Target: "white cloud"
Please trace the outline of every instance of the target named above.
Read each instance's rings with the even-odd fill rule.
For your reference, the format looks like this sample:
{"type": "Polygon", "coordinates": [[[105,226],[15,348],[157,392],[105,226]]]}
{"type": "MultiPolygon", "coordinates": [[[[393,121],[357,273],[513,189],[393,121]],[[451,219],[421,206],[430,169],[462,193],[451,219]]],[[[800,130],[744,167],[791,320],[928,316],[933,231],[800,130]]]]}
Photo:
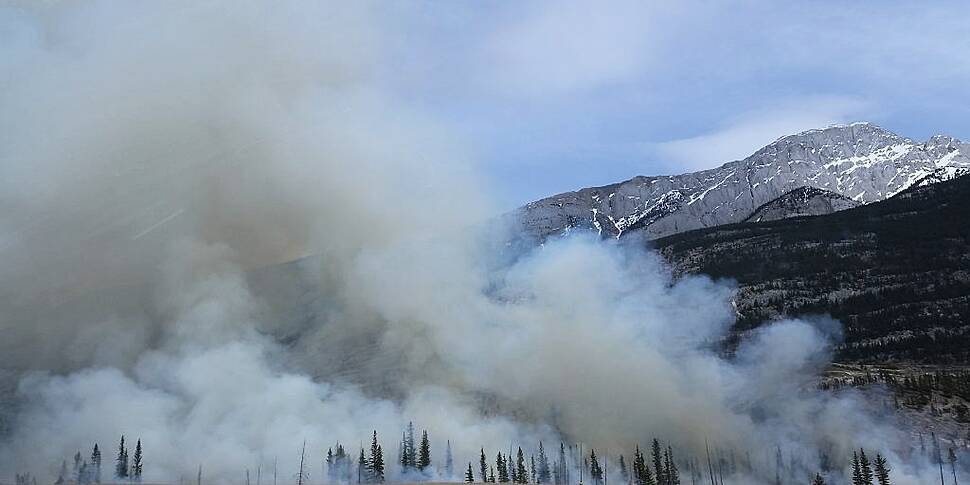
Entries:
{"type": "Polygon", "coordinates": [[[832,97],[808,97],[787,102],[767,108],[750,111],[722,123],[718,129],[699,135],[657,143],[652,148],[659,157],[666,161],[668,167],[679,173],[713,168],[727,162],[744,158],[779,137],[819,127],[859,120],[864,116],[871,115],[865,102],[854,98],[832,97]]]}
{"type": "Polygon", "coordinates": [[[516,20],[491,32],[482,44],[481,57],[486,78],[497,83],[497,88],[508,94],[570,94],[636,78],[641,74],[651,56],[649,45],[649,34],[656,16],[656,8],[641,2],[621,0],[608,2],[578,1],[543,3],[525,12],[515,11],[516,20]]]}

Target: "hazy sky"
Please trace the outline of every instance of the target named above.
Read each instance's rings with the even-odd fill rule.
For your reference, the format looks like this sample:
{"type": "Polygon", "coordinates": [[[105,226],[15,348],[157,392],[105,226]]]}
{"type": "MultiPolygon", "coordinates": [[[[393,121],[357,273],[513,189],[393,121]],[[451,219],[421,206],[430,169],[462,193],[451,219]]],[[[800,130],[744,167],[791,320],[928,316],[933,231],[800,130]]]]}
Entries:
{"type": "Polygon", "coordinates": [[[817,1],[805,2],[748,1],[744,2],[689,1],[655,2],[623,1],[409,2],[386,4],[386,41],[394,46],[381,76],[402,101],[445,121],[482,162],[508,206],[571,189],[614,182],[634,176],[692,171],[742,157],[782,135],[835,123],[868,120],[918,140],[939,132],[970,139],[970,38],[967,34],[970,2],[817,1]]]}

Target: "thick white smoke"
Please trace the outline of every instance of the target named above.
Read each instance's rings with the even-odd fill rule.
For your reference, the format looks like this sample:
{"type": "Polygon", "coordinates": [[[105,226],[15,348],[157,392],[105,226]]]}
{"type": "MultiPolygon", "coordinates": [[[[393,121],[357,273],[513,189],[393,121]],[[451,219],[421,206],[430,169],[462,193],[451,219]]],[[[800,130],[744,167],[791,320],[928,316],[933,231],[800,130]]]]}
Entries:
{"type": "MultiPolygon", "coordinates": [[[[613,456],[655,436],[673,442],[685,456],[702,451],[705,443],[763,454],[780,447],[801,457],[805,473],[817,469],[819,446],[842,458],[856,445],[892,452],[901,436],[866,409],[864,401],[815,393],[813,376],[828,360],[829,323],[781,321],[749,337],[731,361],[717,355],[716,347],[733,320],[729,286],[700,277],[673,281],[660,260],[644,250],[577,237],[548,244],[507,264],[501,235],[487,234],[488,192],[446,129],[383,93],[381,63],[385,43],[374,5],[356,2],[264,2],[135,4],[127,2],[16,4],[0,11],[0,63],[0,199],[0,300],[5,308],[0,362],[10,379],[0,467],[2,477],[25,471],[53,480],[62,460],[98,441],[109,459],[121,433],[146,444],[146,480],[172,482],[193,476],[201,463],[207,478],[227,483],[278,460],[281,481],[293,480],[303,439],[311,449],[311,481],[321,481],[321,451],[339,440],[354,452],[377,429],[388,461],[393,463],[399,434],[409,420],[430,431],[438,466],[446,439],[452,440],[458,470],[485,446],[490,459],[513,443],[531,450],[538,441],[581,440],[613,456]],[[308,326],[284,322],[247,280],[247,271],[313,254],[301,268],[319,312],[308,326]]],[[[770,478],[770,466],[745,483],[770,478]]]]}

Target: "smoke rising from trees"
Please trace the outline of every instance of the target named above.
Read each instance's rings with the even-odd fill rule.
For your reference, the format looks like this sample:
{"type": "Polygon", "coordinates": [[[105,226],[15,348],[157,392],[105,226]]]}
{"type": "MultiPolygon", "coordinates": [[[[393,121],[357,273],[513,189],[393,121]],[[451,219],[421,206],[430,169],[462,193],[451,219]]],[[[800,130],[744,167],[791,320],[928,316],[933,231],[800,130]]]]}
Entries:
{"type": "Polygon", "coordinates": [[[770,450],[780,446],[801,458],[806,475],[818,469],[818,448],[841,457],[861,445],[894,459],[907,438],[856,398],[817,393],[813,377],[826,362],[838,325],[825,320],[777,322],[750,335],[730,359],[716,351],[733,319],[730,285],[695,276],[674,281],[660,260],[641,246],[607,244],[579,234],[521,254],[501,244],[504,239],[489,207],[488,187],[446,125],[428,118],[382,90],[380,63],[386,43],[372,5],[356,2],[267,4],[243,1],[225,5],[189,2],[149,5],[107,2],[14,5],[0,14],[11,41],[0,43],[4,77],[0,91],[0,235],[0,288],[4,401],[0,471],[55,478],[62,458],[92,442],[113,443],[119,435],[138,436],[150,451],[145,482],[194,475],[202,460],[209,479],[228,481],[245,469],[278,461],[280,470],[296,470],[303,438],[315,463],[334,442],[354,444],[375,434],[392,439],[412,420],[428,430],[436,450],[450,449],[459,464],[515,448],[580,439],[600,450],[629,450],[656,435],[698,454],[708,440],[726,448],[770,450]],[[246,277],[251,270],[309,255],[299,272],[316,287],[314,326],[284,325],[246,277]],[[347,363],[354,373],[332,376],[333,363],[347,363]]]}

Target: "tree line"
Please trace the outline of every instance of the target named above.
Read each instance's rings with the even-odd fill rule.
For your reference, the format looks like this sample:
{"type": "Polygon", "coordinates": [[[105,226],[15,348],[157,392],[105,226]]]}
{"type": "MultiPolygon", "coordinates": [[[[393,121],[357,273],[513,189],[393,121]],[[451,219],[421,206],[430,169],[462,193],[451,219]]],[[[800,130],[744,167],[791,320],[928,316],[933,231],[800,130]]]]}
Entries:
{"type": "MultiPolygon", "coordinates": [[[[83,485],[98,484],[102,483],[102,455],[99,445],[95,443],[89,458],[85,458],[79,450],[73,457],[73,466],[69,471],[67,459],[63,461],[55,485],[63,485],[69,483],[83,485]]],[[[143,471],[143,453],[141,439],[137,440],[134,453],[130,458],[124,435],[120,440],[113,476],[115,482],[127,481],[132,482],[141,482],[143,471]]],[[[30,474],[22,475],[18,474],[16,485],[29,485],[30,474]]],[[[31,484],[35,485],[37,480],[33,480],[31,484]]]]}
{"type": "MultiPolygon", "coordinates": [[[[823,449],[818,454],[818,471],[803,462],[803,458],[791,452],[786,460],[780,446],[775,448],[773,466],[758,466],[749,454],[707,446],[704,455],[698,456],[677,452],[673,445],[654,438],[646,449],[635,444],[631,454],[600,454],[594,449],[560,442],[557,452],[549,453],[541,440],[532,453],[527,453],[520,445],[490,454],[482,446],[477,454],[477,464],[470,460],[459,478],[455,476],[452,442],[447,439],[442,462],[433,467],[431,441],[427,430],[422,430],[419,438],[413,423],[409,423],[402,433],[397,457],[398,473],[394,478],[402,482],[462,479],[467,483],[543,484],[554,485],[606,485],[617,480],[619,485],[723,485],[725,478],[761,477],[761,481],[773,475],[775,485],[793,485],[798,484],[825,485],[829,479],[842,484],[844,479],[850,479],[852,485],[891,485],[892,467],[882,453],[868,454],[865,449],[854,450],[847,469],[838,465],[823,449]]],[[[384,450],[376,430],[371,433],[369,447],[362,446],[354,457],[341,442],[327,449],[323,463],[327,483],[360,484],[378,484],[388,481],[384,450]]],[[[102,456],[100,447],[95,443],[89,457],[83,457],[80,451],[73,456],[73,469],[64,460],[56,485],[71,483],[81,485],[100,484],[102,480],[102,456]]],[[[958,452],[951,447],[945,450],[932,432],[929,446],[919,434],[920,455],[938,469],[941,485],[959,485],[958,452]]],[[[133,453],[129,455],[126,439],[121,436],[113,473],[114,482],[141,482],[144,470],[144,458],[141,440],[137,440],[133,453]]],[[[304,443],[297,485],[304,485],[309,476],[305,466],[307,448],[304,443]]],[[[17,474],[16,485],[36,485],[36,480],[28,474],[17,474]]],[[[200,465],[197,483],[202,484],[202,469],[200,465]]],[[[250,485],[248,469],[245,484],[250,485]]]]}

